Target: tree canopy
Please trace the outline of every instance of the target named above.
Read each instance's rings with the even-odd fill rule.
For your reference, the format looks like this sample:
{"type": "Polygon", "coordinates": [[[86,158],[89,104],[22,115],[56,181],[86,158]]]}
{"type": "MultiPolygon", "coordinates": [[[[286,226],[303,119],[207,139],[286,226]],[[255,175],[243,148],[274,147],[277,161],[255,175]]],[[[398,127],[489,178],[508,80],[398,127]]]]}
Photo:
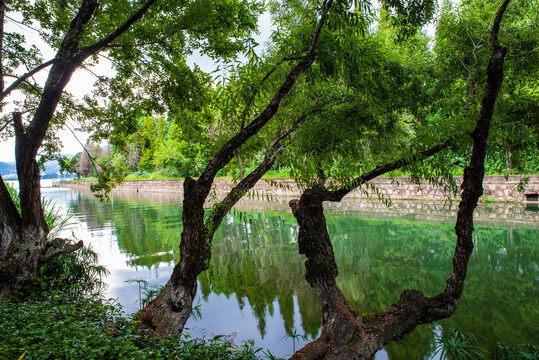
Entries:
{"type": "MultiPolygon", "coordinates": [[[[153,329],[161,336],[181,332],[192,310],[198,276],[211,262],[213,237],[226,213],[274,166],[285,166],[304,189],[300,199],[289,203],[300,227],[299,252],[306,255],[307,281],[316,289],[323,306],[322,336],[295,355],[370,358],[382,346],[405,335],[416,326],[452,315],[462,291],[469,257],[472,249],[473,211],[481,194],[485,165],[500,173],[535,171],[537,167],[537,74],[539,70],[536,2],[506,0],[501,4],[475,0],[456,5],[448,3],[438,10],[435,38],[430,38],[420,30],[435,14],[435,1],[385,0],[377,10],[367,1],[335,0],[267,3],[276,28],[262,53],[255,51],[256,44],[250,35],[264,6],[257,2],[208,0],[174,3],[152,0],[143,4],[120,0],[97,4],[94,0],[60,2],[47,1],[0,3],[6,20],[13,11],[22,14],[21,26],[36,26],[44,42],[57,52],[53,59],[46,62],[36,46],[25,47],[23,35],[2,31],[2,79],[15,75],[16,81],[1,92],[4,101],[15,87],[27,96],[4,120],[3,134],[16,137],[17,168],[21,187],[21,211],[16,210],[2,183],[0,187],[2,238],[0,260],[0,295],[5,295],[12,286],[28,278],[53,256],[81,247],[60,239],[48,242],[39,189],[38,150],[50,158],[56,146],[55,131],[72,117],[93,133],[93,140],[110,139],[111,151],[101,158],[98,171],[104,180],[127,171],[150,171],[170,169],[176,174],[185,176],[180,257],[164,290],[138,314],[142,325],[153,329]],[[374,323],[351,311],[334,280],[338,273],[323,211],[323,201],[336,201],[373,178],[396,171],[457,191],[453,174],[464,168],[462,199],[457,220],[454,268],[444,290],[430,299],[416,290],[406,290],[389,309],[373,313],[374,323]],[[97,90],[79,103],[63,91],[75,69],[98,63],[100,53],[111,59],[116,72],[112,77],[98,76],[97,90]],[[217,78],[187,64],[186,56],[196,50],[226,63],[226,71],[217,78]],[[231,174],[240,177],[229,194],[205,209],[216,175],[231,174]],[[46,83],[39,85],[32,76],[49,68],[46,83]]],[[[99,152],[89,144],[78,163],[99,152]]],[[[102,181],[99,188],[109,190],[108,184],[102,181]]]]}

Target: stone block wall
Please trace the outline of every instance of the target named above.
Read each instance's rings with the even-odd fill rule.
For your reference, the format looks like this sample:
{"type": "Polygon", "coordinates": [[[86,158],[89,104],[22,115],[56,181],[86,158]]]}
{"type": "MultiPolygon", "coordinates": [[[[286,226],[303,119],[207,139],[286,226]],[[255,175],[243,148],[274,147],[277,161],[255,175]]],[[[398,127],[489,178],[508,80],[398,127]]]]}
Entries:
{"type": "MultiPolygon", "coordinates": [[[[503,176],[486,176],[484,182],[484,191],[483,200],[518,202],[536,201],[539,190],[539,175],[530,175],[524,193],[518,191],[517,187],[523,176],[511,176],[507,179],[503,176]]],[[[396,178],[375,178],[371,183],[378,189],[380,193],[392,199],[436,200],[443,200],[447,197],[443,190],[429,184],[418,185],[413,183],[406,176],[396,178]]],[[[183,193],[183,178],[173,180],[143,180],[125,181],[113,191],[157,192],[172,193],[183,193]]],[[[274,196],[295,197],[299,196],[300,191],[292,179],[280,178],[273,179],[263,179],[259,181],[252,191],[253,195],[263,197],[269,195],[274,196]]],[[[232,179],[219,178],[215,180],[215,195],[225,194],[233,187],[234,183],[232,179]]],[[[377,198],[376,192],[370,187],[363,187],[349,194],[346,198],[377,198]]],[[[67,182],[60,185],[77,189],[88,189],[92,182],[77,182],[73,183],[67,182]]],[[[462,183],[462,177],[455,177],[458,184],[462,183]]]]}

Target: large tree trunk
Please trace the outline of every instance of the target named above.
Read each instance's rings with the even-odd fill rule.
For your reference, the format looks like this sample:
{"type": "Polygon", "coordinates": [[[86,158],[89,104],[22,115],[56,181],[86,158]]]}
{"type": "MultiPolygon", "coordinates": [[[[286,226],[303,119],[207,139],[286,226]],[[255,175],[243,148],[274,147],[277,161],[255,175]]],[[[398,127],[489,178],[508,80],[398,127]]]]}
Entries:
{"type": "MultiPolygon", "coordinates": [[[[6,296],[12,288],[36,276],[41,266],[54,257],[60,254],[74,251],[82,247],[82,241],[74,245],[63,239],[55,239],[47,241],[49,230],[44,217],[41,201],[39,169],[36,158],[62,94],[74,71],[90,56],[96,53],[123,33],[148,10],[156,0],[149,0],[144,6],[113,32],[94,44],[83,48],[79,48],[79,42],[98,5],[97,0],[84,0],[72,21],[54,59],[38,66],[15,80],[7,89],[3,89],[3,77],[1,89],[0,100],[4,99],[7,95],[34,74],[46,67],[52,65],[42,92],[40,101],[28,126],[24,128],[21,112],[13,112],[13,124],[16,141],[16,161],[20,195],[21,213],[18,213],[3,181],[0,176],[0,297],[6,296]]],[[[0,2],[0,13],[2,13],[4,2],[0,2]]]]}
{"type": "MultiPolygon", "coordinates": [[[[305,264],[307,281],[315,288],[320,299],[323,320],[320,337],[295,353],[291,359],[372,359],[375,353],[391,341],[399,340],[412,331],[419,325],[450,317],[454,312],[464,288],[468,262],[473,249],[472,233],[473,229],[473,212],[483,191],[484,163],[490,124],[496,99],[503,80],[503,65],[506,48],[501,46],[498,41],[498,32],[502,16],[510,0],[505,0],[498,12],[492,28],[491,41],[494,50],[487,71],[487,84],[478,121],[472,134],[473,144],[470,164],[465,168],[461,199],[455,228],[457,240],[453,260],[453,274],[447,279],[446,288],[441,293],[429,299],[417,290],[406,290],[401,293],[400,299],[384,311],[375,312],[367,317],[353,313],[349,308],[336,284],[337,268],[325,222],[322,205],[323,201],[340,201],[343,195],[351,190],[350,186],[336,191],[329,191],[321,184],[305,191],[299,200],[290,201],[290,205],[300,227],[298,239],[299,251],[308,258],[305,264]]],[[[354,181],[357,186],[368,177],[354,181]]]]}
{"type": "Polygon", "coordinates": [[[322,6],[321,17],[312,36],[307,53],[289,73],[266,108],[254,119],[219,149],[207,165],[204,171],[197,180],[187,177],[184,183],[184,194],[182,219],[183,225],[180,248],[180,261],[175,267],[171,277],[159,295],[138,313],[142,326],[155,329],[160,336],[164,336],[181,332],[192,311],[192,305],[197,289],[197,277],[209,264],[211,257],[211,243],[214,234],[226,214],[243,195],[273,166],[277,155],[285,145],[279,144],[292,130],[282,133],[271,145],[264,159],[256,169],[238,183],[221,202],[213,206],[212,211],[204,221],[204,204],[209,194],[217,172],[229,163],[243,144],[261,130],[276,114],[283,100],[291,91],[299,78],[314,62],[316,44],[333,0],[326,0],[322,6]]]}
{"type": "Polygon", "coordinates": [[[0,213],[3,218],[3,227],[0,260],[0,296],[5,296],[13,286],[21,283],[31,277],[36,276],[40,266],[49,230],[45,221],[41,207],[40,180],[39,168],[32,151],[28,147],[22,124],[22,117],[20,113],[13,113],[13,120],[16,136],[16,160],[20,189],[21,214],[18,213],[2,180],[1,189],[3,207],[0,213]]]}
{"type": "Polygon", "coordinates": [[[139,316],[141,320],[145,325],[155,329],[161,335],[173,334],[182,332],[185,324],[191,314],[193,301],[197,290],[197,277],[206,267],[211,255],[209,239],[206,238],[207,231],[204,221],[204,210],[203,206],[208,193],[194,179],[187,177],[184,183],[184,195],[182,219],[183,225],[180,248],[180,261],[175,267],[172,274],[163,291],[149,304],[140,311],[139,316]]]}
{"type": "Polygon", "coordinates": [[[82,242],[72,244],[60,238],[47,243],[49,229],[44,217],[41,201],[39,165],[35,159],[36,155],[28,144],[23,130],[21,113],[14,113],[13,118],[16,137],[16,159],[21,208],[21,214],[17,210],[2,179],[0,177],[0,199],[2,203],[0,210],[0,228],[2,235],[0,242],[0,297],[6,296],[13,286],[22,284],[29,279],[36,276],[41,266],[53,257],[59,254],[74,251],[82,247],[82,242]]]}

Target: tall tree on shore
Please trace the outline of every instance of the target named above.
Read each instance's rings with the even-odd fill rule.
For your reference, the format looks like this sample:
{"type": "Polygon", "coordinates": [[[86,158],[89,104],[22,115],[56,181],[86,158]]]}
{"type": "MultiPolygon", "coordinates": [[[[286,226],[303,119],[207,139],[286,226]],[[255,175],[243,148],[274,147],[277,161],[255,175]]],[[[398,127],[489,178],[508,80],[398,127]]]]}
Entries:
{"type": "MultiPolygon", "coordinates": [[[[71,1],[61,2],[41,0],[33,2],[22,1],[6,2],[2,0],[0,4],[0,24],[8,20],[36,32],[46,44],[57,51],[53,59],[44,61],[37,46],[26,48],[24,35],[16,32],[7,32],[2,25],[0,35],[0,85],[0,100],[5,101],[16,89],[26,95],[26,101],[10,114],[4,117],[0,130],[5,138],[14,135],[16,142],[15,151],[20,192],[21,214],[17,211],[1,177],[0,180],[0,296],[5,296],[12,287],[36,275],[42,265],[59,254],[74,251],[82,246],[82,241],[75,244],[63,239],[47,240],[49,230],[45,222],[41,202],[39,165],[36,157],[48,139],[54,139],[54,131],[64,126],[65,113],[78,116],[85,115],[91,118],[92,113],[74,103],[63,91],[77,68],[89,66],[97,61],[97,54],[105,50],[124,69],[139,58],[155,52],[166,58],[169,53],[186,55],[186,39],[190,35],[194,42],[207,38],[206,49],[215,53],[237,51],[242,44],[239,38],[254,29],[256,16],[250,14],[254,4],[212,1],[172,3],[150,0],[146,2],[117,1],[101,3],[95,0],[71,1]],[[230,18],[228,22],[209,25],[215,18],[206,14],[210,10],[217,17],[222,9],[230,18]],[[42,87],[34,81],[34,75],[49,69],[45,83],[42,87]],[[8,78],[16,79],[8,86],[3,86],[8,78]],[[14,20],[21,13],[24,20],[14,20]],[[61,103],[63,112],[56,112],[61,103]],[[26,69],[21,75],[20,67],[26,69]]],[[[54,148],[54,144],[46,143],[45,152],[54,148]]]]}
{"type": "MultiPolygon", "coordinates": [[[[450,317],[456,309],[460,297],[464,289],[468,261],[474,247],[472,239],[474,210],[483,191],[482,184],[485,171],[485,159],[487,151],[487,142],[495,105],[503,80],[503,67],[507,48],[500,44],[499,34],[502,17],[511,0],[505,0],[497,12],[490,34],[490,41],[492,52],[488,66],[486,84],[478,118],[473,131],[470,135],[473,144],[470,160],[464,171],[464,178],[461,187],[462,191],[456,223],[456,245],[453,260],[453,273],[447,279],[446,288],[436,296],[427,297],[417,290],[404,290],[399,299],[385,310],[369,314],[357,314],[352,311],[342,295],[336,283],[338,270],[333,253],[333,249],[327,229],[323,208],[323,201],[339,201],[349,192],[375,177],[410,163],[408,159],[404,159],[387,164],[356,178],[349,184],[333,189],[326,188],[324,176],[320,177],[318,183],[303,192],[300,199],[290,201],[290,207],[300,226],[298,239],[299,251],[306,256],[306,279],[316,291],[320,300],[323,317],[321,333],[320,337],[295,353],[291,359],[371,359],[377,351],[390,342],[401,339],[419,325],[450,317]]],[[[437,151],[447,145],[443,145],[418,155],[425,158],[431,151],[437,151]]]]}
{"type": "MultiPolygon", "coordinates": [[[[2,88],[2,99],[6,98],[10,93],[38,72],[47,67],[51,67],[45,85],[41,91],[40,100],[28,125],[23,125],[23,116],[21,112],[13,112],[12,119],[16,142],[16,162],[20,189],[21,213],[16,210],[3,181],[0,181],[0,219],[2,236],[0,246],[0,295],[5,295],[12,287],[35,275],[42,265],[58,254],[74,251],[82,246],[82,241],[74,245],[64,240],[57,239],[52,242],[47,242],[48,228],[44,218],[41,202],[39,166],[36,159],[38,151],[44,140],[65,87],[76,69],[87,59],[101,50],[125,32],[146,13],[156,0],[151,0],[145,4],[122,24],[107,35],[88,45],[84,44],[85,33],[98,7],[98,2],[93,0],[84,0],[80,5],[66,30],[54,59],[43,62],[19,77],[6,89],[2,88]]],[[[2,24],[5,20],[5,5],[2,1],[2,24]]],[[[5,75],[3,72],[1,81],[3,85],[5,75]]],[[[5,57],[2,52],[2,61],[5,57]]]]}
{"type": "MultiPolygon", "coordinates": [[[[137,314],[143,325],[155,329],[160,336],[181,332],[192,311],[192,305],[197,289],[197,276],[207,268],[211,259],[213,236],[227,213],[256,183],[274,164],[278,156],[290,142],[290,135],[295,133],[309,116],[321,112],[321,108],[311,108],[301,112],[294,112],[290,115],[289,103],[299,103],[295,97],[301,97],[310,85],[303,82],[302,76],[311,70],[319,51],[329,51],[330,49],[319,45],[329,40],[332,30],[337,38],[338,32],[357,22],[357,11],[366,16],[371,4],[361,3],[364,8],[348,11],[352,6],[352,2],[326,0],[319,6],[308,5],[316,8],[316,18],[309,23],[299,15],[300,11],[283,8],[277,11],[293,36],[284,36],[284,50],[293,49],[296,53],[288,53],[265,73],[260,82],[252,87],[245,97],[244,110],[233,109],[228,114],[228,121],[236,122],[237,130],[217,150],[197,180],[190,177],[185,178],[182,220],[183,226],[180,247],[180,259],[174,268],[172,275],[159,295],[137,314]],[[257,151],[263,155],[255,168],[242,178],[224,198],[213,205],[211,211],[206,212],[204,206],[208,199],[217,173],[237,157],[239,151],[257,136],[259,141],[263,133],[267,146],[257,151]],[[274,81],[275,89],[266,90],[269,103],[259,108],[250,108],[261,87],[267,85],[267,79],[281,70],[282,80],[274,81]],[[272,127],[271,119],[277,117],[281,120],[288,115],[288,119],[279,123],[289,125],[272,127]],[[248,121],[250,113],[257,111],[259,115],[248,121]],[[284,73],[279,65],[291,63],[284,73]],[[293,48],[300,43],[300,50],[293,48]],[[331,30],[326,26],[331,22],[331,30]],[[286,114],[280,115],[281,109],[286,114]]],[[[401,2],[386,2],[386,6],[395,10],[395,19],[399,19],[410,11],[416,11],[408,20],[407,24],[423,23],[432,15],[433,3],[426,1],[406,8],[401,2]]],[[[359,29],[350,29],[349,33],[356,33],[359,29]]],[[[341,93],[340,103],[346,102],[341,93]]],[[[303,12],[313,12],[311,8],[303,12]]],[[[233,88],[237,83],[230,83],[233,88]]]]}

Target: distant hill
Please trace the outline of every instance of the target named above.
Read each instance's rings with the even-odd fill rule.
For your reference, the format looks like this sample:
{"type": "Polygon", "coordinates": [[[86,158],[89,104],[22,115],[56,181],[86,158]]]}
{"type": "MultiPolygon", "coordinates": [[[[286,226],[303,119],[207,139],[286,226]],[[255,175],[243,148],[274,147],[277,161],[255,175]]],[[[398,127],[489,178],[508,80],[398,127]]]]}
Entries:
{"type": "Polygon", "coordinates": [[[41,178],[43,179],[56,178],[58,177],[59,167],[57,161],[49,161],[45,162],[45,171],[41,170],[41,178]]]}
{"type": "MultiPolygon", "coordinates": [[[[17,179],[16,164],[13,162],[0,162],[0,174],[4,180],[8,180],[17,179]]],[[[41,172],[41,178],[46,179],[55,178],[58,176],[59,166],[57,161],[47,161],[45,164],[45,170],[41,172]]]]}
{"type": "Polygon", "coordinates": [[[0,162],[0,172],[1,176],[5,179],[13,179],[17,178],[16,171],[16,166],[15,162],[0,162]]]}

